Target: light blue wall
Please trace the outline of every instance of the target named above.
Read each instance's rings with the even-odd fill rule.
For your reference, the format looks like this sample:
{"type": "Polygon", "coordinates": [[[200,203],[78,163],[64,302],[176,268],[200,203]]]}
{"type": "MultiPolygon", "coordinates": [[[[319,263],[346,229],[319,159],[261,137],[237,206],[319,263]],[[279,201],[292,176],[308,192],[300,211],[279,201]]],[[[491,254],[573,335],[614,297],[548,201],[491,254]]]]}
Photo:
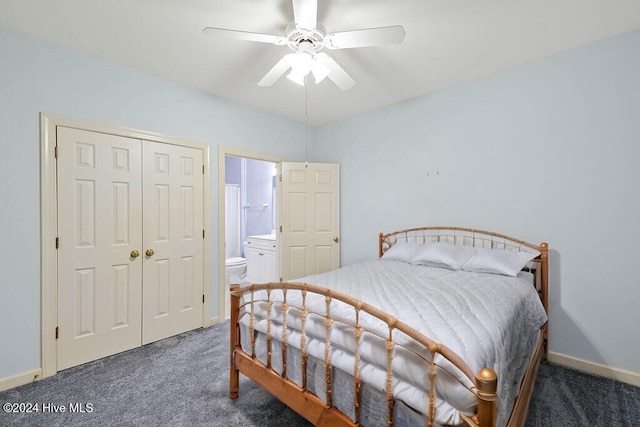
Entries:
{"type": "MultiPolygon", "coordinates": [[[[377,232],[424,224],[449,224],[496,230],[535,242],[547,240],[551,247],[551,351],[640,373],[640,342],[633,331],[640,322],[640,282],[634,268],[638,258],[640,204],[635,187],[640,180],[640,78],[640,34],[639,30],[375,112],[311,130],[309,161],[341,162],[343,265],[376,256],[377,232]]],[[[0,248],[0,379],[40,367],[40,257],[39,112],[169,134],[211,144],[212,227],[217,226],[217,144],[282,156],[294,161],[305,159],[305,126],[102,61],[0,29],[0,197],[5,207],[0,212],[3,242],[0,248]]],[[[217,260],[217,238],[212,239],[211,258],[217,260]]],[[[212,278],[217,277],[217,262],[213,262],[212,278]]],[[[214,314],[218,302],[211,301],[214,314]]]]}
{"type": "Polygon", "coordinates": [[[0,195],[4,208],[0,210],[1,243],[0,251],[0,379],[23,373],[40,367],[40,160],[39,112],[47,112],[66,117],[168,134],[210,145],[212,215],[211,215],[212,316],[217,314],[217,268],[218,250],[217,231],[218,203],[217,144],[298,160],[304,159],[305,126],[253,109],[94,58],[66,50],[11,32],[0,30],[0,195]]]}
{"type": "Polygon", "coordinates": [[[640,277],[635,268],[640,258],[640,200],[637,187],[640,182],[640,31],[635,31],[396,105],[319,128],[313,160],[341,162],[343,265],[377,256],[377,232],[422,225],[457,225],[497,231],[533,242],[549,241],[551,252],[550,346],[555,352],[640,373],[640,339],[635,331],[640,321],[640,277]]]}

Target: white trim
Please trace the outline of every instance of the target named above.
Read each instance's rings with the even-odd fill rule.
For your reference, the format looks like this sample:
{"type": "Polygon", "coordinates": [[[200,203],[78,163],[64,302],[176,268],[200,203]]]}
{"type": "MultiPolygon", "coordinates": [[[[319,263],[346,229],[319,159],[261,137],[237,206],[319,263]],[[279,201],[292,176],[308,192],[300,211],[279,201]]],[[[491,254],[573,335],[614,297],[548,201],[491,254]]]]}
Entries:
{"type": "Polygon", "coordinates": [[[640,373],[612,367],[602,364],[586,360],[563,354],[550,351],[548,357],[549,361],[563,366],[584,371],[588,373],[626,383],[640,387],[640,373]]]}
{"type": "Polygon", "coordinates": [[[57,298],[57,253],[55,247],[55,241],[57,233],[57,212],[56,167],[54,150],[56,143],[56,120],[48,115],[41,113],[41,171],[40,175],[41,195],[41,366],[43,378],[53,375],[57,372],[57,349],[55,337],[55,330],[57,323],[57,310],[56,306],[57,298]]]}
{"type": "Polygon", "coordinates": [[[42,369],[34,369],[20,374],[9,377],[1,378],[0,381],[0,392],[36,381],[41,379],[42,373],[42,369]]]}
{"type": "Polygon", "coordinates": [[[258,153],[230,147],[218,146],[218,249],[218,263],[219,303],[218,308],[219,318],[225,320],[225,300],[226,296],[225,275],[225,188],[225,156],[231,156],[240,157],[271,162],[278,164],[286,160],[286,159],[271,155],[262,153],[258,153]]]}
{"type": "Polygon", "coordinates": [[[205,231],[203,242],[203,291],[205,302],[203,306],[203,326],[206,327],[221,322],[220,316],[211,317],[210,301],[211,295],[211,248],[212,230],[211,225],[210,146],[203,143],[152,132],[124,127],[107,125],[81,120],[67,118],[47,113],[41,113],[41,166],[40,170],[41,200],[41,371],[42,379],[57,373],[57,347],[55,337],[55,329],[57,325],[57,254],[55,247],[55,241],[57,234],[57,201],[56,184],[57,180],[55,156],[56,136],[56,127],[60,126],[156,142],[183,146],[202,150],[204,166],[203,183],[203,224],[205,231]]]}

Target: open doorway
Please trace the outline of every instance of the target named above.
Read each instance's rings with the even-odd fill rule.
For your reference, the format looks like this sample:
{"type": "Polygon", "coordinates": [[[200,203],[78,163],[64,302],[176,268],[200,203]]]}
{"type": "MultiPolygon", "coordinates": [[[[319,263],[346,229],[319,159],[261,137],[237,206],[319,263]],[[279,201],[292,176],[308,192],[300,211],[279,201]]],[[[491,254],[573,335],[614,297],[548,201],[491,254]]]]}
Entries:
{"type": "Polygon", "coordinates": [[[221,147],[219,151],[220,177],[219,216],[220,261],[219,266],[220,300],[219,309],[223,319],[229,316],[229,285],[237,283],[259,283],[279,281],[279,270],[278,237],[276,232],[277,205],[276,174],[276,166],[281,160],[270,156],[230,149],[221,147]]]}
{"type": "Polygon", "coordinates": [[[225,155],[225,258],[244,257],[244,244],[249,236],[275,235],[276,208],[275,204],[276,188],[276,164],[272,162],[236,156],[225,155]]]}

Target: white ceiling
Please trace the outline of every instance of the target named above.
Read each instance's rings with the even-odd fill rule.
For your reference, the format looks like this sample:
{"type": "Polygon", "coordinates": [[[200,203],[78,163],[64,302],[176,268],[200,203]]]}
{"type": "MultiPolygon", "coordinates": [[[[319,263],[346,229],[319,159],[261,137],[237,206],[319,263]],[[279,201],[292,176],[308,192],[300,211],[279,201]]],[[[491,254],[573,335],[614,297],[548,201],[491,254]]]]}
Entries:
{"type": "MultiPolygon", "coordinates": [[[[385,106],[640,27],[640,0],[319,0],[318,21],[330,32],[394,25],[403,25],[407,35],[402,45],[398,45],[329,51],[331,55],[357,82],[356,87],[342,92],[330,80],[308,85],[308,124],[319,125],[385,106]]],[[[293,16],[291,0],[0,0],[0,26],[26,34],[235,101],[299,121],[305,122],[305,89],[283,78],[270,88],[258,87],[257,82],[288,51],[288,47],[233,40],[217,40],[202,34],[202,28],[209,26],[281,35],[293,16]]]]}

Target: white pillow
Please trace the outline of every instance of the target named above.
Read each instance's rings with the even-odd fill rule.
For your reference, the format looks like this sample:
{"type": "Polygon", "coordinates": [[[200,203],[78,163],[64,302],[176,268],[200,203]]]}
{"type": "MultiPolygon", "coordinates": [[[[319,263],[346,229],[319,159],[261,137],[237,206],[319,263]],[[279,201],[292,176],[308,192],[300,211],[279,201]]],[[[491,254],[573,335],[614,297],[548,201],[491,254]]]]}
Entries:
{"type": "Polygon", "coordinates": [[[484,248],[477,248],[477,252],[472,257],[466,261],[462,267],[464,271],[498,274],[516,277],[525,265],[540,254],[538,253],[509,251],[484,248]]]}
{"type": "Polygon", "coordinates": [[[392,247],[385,251],[381,258],[387,260],[395,260],[404,262],[411,263],[414,258],[419,251],[424,245],[422,243],[414,242],[405,242],[401,241],[396,243],[392,247]]]}
{"type": "Polygon", "coordinates": [[[423,245],[420,251],[413,260],[413,264],[451,269],[454,270],[459,270],[465,262],[469,259],[476,253],[476,249],[472,247],[452,244],[443,242],[434,243],[423,245]]]}

